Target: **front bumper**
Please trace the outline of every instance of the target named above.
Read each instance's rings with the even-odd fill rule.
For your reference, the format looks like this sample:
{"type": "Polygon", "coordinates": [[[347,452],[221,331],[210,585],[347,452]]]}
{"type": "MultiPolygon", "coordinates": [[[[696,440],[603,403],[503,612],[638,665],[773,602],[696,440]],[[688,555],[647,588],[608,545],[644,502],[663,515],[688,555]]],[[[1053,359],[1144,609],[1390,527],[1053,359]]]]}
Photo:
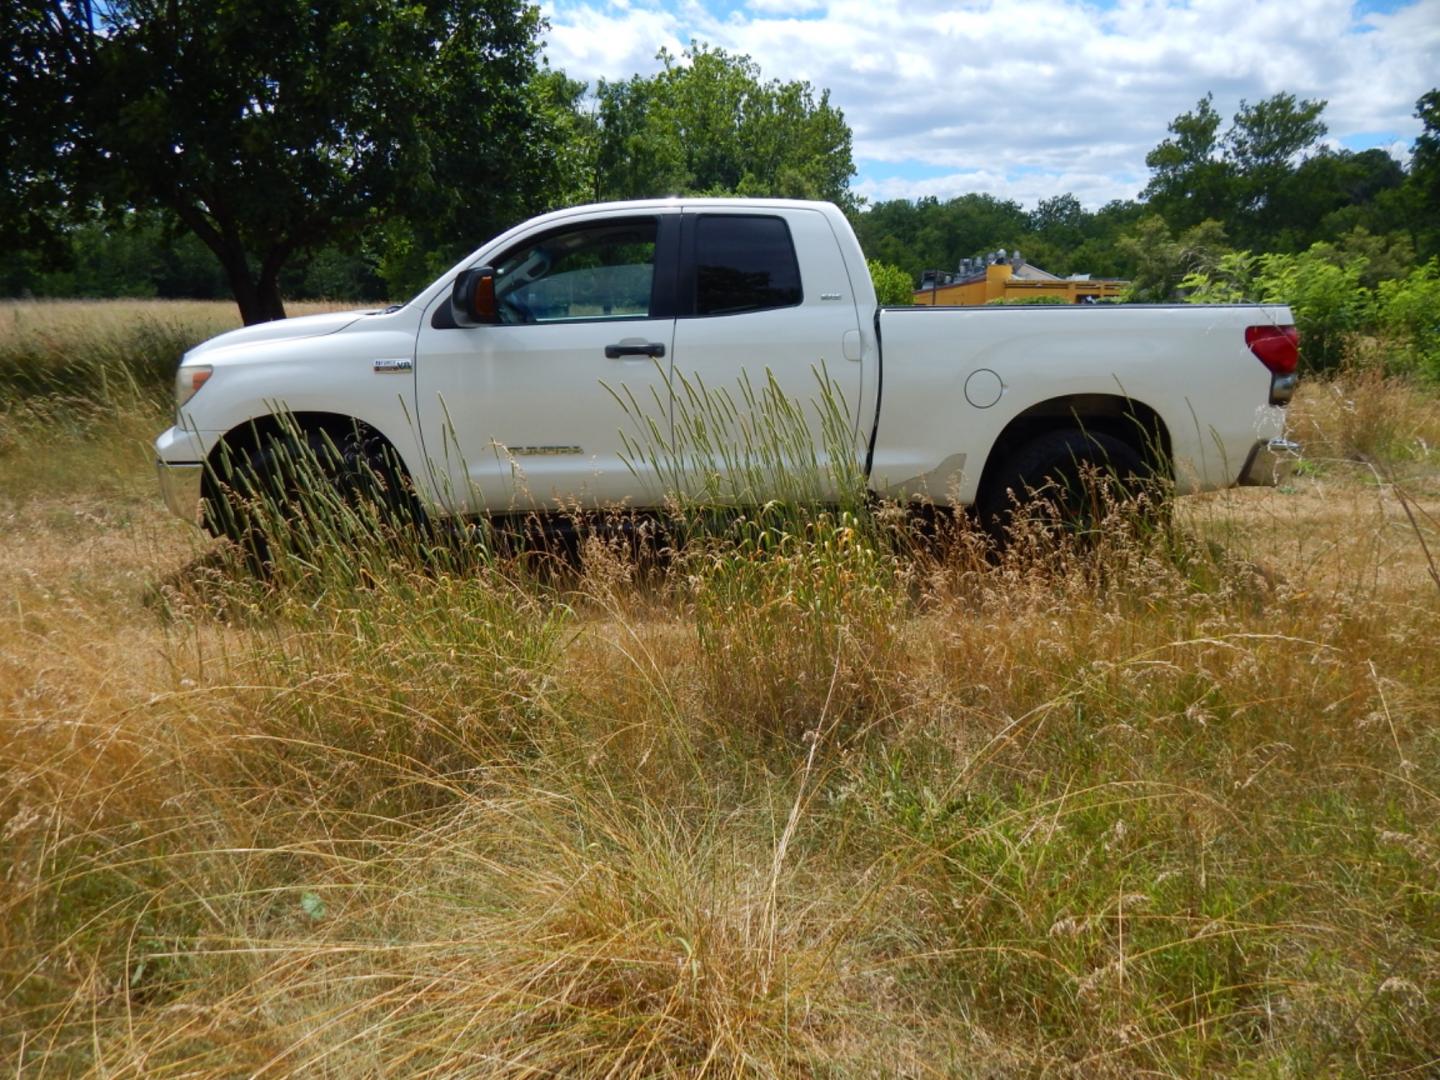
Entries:
{"type": "Polygon", "coordinates": [[[175,515],[190,523],[198,526],[202,524],[202,485],[204,465],[200,463],[170,463],[163,460],[156,461],[162,495],[167,506],[175,515]]]}
{"type": "Polygon", "coordinates": [[[1293,475],[1300,456],[1301,448],[1299,444],[1282,438],[1257,441],[1248,456],[1238,481],[1240,486],[1276,486],[1285,482],[1293,475]]]}

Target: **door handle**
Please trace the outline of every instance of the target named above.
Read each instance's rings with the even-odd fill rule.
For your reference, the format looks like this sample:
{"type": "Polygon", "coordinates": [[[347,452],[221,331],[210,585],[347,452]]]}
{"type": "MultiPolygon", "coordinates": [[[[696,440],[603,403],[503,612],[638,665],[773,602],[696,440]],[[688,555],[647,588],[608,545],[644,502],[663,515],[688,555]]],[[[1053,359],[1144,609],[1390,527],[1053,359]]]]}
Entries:
{"type": "Polygon", "coordinates": [[[638,339],[628,339],[621,342],[605,346],[605,356],[610,359],[617,359],[628,356],[645,356],[653,358],[663,358],[665,354],[665,344],[658,342],[644,342],[638,339]]]}

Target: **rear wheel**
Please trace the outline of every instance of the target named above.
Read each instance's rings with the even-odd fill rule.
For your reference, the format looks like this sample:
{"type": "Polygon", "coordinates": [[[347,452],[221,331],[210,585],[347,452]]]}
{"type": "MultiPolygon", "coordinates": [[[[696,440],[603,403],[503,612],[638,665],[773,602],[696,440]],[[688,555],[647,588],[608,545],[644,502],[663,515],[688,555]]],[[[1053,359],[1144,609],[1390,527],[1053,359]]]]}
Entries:
{"type": "Polygon", "coordinates": [[[1044,433],[1014,451],[980,494],[978,504],[983,525],[1000,543],[1012,538],[1019,529],[1035,528],[1050,534],[1089,535],[1114,510],[1134,511],[1152,518],[1160,511],[1159,487],[1139,452],[1123,440],[1102,432],[1067,429],[1044,433]]]}

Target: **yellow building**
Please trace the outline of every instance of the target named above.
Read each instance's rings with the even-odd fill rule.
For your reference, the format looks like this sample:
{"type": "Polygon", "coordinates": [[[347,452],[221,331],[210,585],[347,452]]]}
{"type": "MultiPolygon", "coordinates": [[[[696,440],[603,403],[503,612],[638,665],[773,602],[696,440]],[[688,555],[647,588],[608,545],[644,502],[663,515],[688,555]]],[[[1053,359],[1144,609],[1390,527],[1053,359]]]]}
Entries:
{"type": "Polygon", "coordinates": [[[1008,259],[1002,251],[983,260],[967,261],[955,275],[929,271],[925,285],[914,293],[914,301],[916,305],[979,306],[998,300],[1013,300],[1025,298],[1053,297],[1066,304],[1095,303],[1119,298],[1129,282],[1115,279],[1092,279],[1087,275],[1074,275],[1068,278],[1060,278],[1023,261],[1018,252],[1008,259]]]}

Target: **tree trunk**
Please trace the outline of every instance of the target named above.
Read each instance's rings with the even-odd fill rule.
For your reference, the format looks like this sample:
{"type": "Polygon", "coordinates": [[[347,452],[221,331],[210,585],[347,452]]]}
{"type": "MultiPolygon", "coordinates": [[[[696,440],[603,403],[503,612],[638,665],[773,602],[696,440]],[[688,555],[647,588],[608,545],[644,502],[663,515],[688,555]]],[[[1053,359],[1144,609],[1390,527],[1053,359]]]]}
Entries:
{"type": "Polygon", "coordinates": [[[258,281],[252,277],[247,261],[243,253],[230,253],[223,261],[232,292],[240,311],[243,322],[246,326],[286,318],[278,283],[278,274],[261,274],[258,281]]]}
{"type": "MultiPolygon", "coordinates": [[[[262,274],[256,284],[256,288],[261,314],[255,321],[260,322],[285,319],[286,315],[278,281],[278,270],[274,273],[262,274]]],[[[247,320],[247,326],[251,321],[247,320]]]]}
{"type": "Polygon", "coordinates": [[[278,281],[280,268],[294,247],[293,241],[278,245],[267,254],[258,276],[252,276],[250,262],[244,249],[239,230],[231,219],[215,214],[204,201],[198,204],[168,194],[161,198],[212,252],[224,268],[232,294],[239,308],[244,325],[249,326],[286,317],[278,281]]]}

